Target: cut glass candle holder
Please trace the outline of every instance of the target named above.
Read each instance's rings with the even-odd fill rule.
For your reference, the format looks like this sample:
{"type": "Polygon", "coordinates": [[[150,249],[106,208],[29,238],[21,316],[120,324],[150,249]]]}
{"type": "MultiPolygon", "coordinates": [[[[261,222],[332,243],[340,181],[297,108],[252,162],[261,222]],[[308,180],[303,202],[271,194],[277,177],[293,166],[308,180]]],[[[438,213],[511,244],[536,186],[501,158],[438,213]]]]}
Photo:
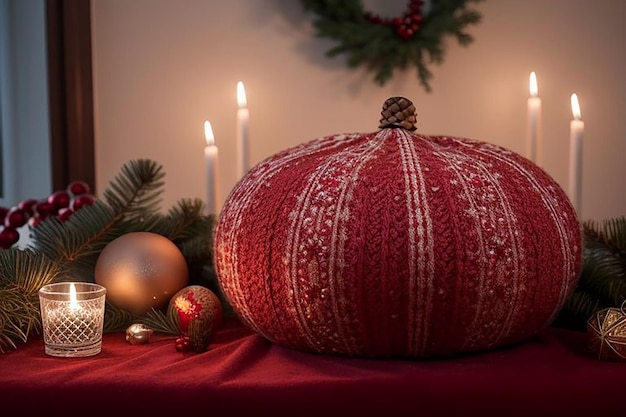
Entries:
{"type": "Polygon", "coordinates": [[[106,294],[106,288],[97,284],[82,282],[61,282],[43,286],[39,291],[39,296],[45,348],[45,353],[51,356],[62,357],[81,357],[97,355],[101,350],[106,294]]]}

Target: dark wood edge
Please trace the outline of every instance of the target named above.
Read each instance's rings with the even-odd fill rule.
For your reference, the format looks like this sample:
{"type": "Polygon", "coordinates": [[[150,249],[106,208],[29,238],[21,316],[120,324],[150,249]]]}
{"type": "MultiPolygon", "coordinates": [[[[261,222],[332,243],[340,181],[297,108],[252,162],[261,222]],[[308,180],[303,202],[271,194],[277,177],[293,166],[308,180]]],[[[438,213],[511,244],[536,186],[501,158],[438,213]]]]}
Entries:
{"type": "Polygon", "coordinates": [[[95,158],[91,34],[91,15],[90,0],[46,0],[46,28],[47,40],[51,158],[53,190],[64,189],[70,181],[80,180],[87,182],[95,194],[95,158]]]}

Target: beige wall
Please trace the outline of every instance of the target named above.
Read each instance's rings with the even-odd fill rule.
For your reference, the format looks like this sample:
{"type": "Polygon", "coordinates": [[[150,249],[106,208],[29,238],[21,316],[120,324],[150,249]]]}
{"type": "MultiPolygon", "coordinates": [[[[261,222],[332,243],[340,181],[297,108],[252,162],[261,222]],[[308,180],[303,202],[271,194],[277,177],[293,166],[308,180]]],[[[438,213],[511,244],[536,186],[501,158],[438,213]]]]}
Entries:
{"type": "Polygon", "coordinates": [[[524,154],[529,72],[536,71],[543,105],[544,168],[567,190],[570,94],[578,93],[585,123],[583,167],[583,219],[598,219],[626,215],[626,190],[623,177],[626,155],[624,116],[626,109],[626,49],[622,43],[626,37],[626,0],[488,0],[478,5],[484,22],[470,29],[476,41],[466,49],[450,41],[444,64],[434,69],[433,93],[423,92],[412,69],[397,76],[385,87],[376,86],[364,72],[346,69],[342,58],[330,59],[323,56],[331,42],[315,38],[310,23],[297,0],[92,0],[96,131],[96,185],[101,191],[129,158],[152,158],[163,164],[167,175],[163,207],[168,208],[182,197],[205,197],[203,120],[211,120],[220,154],[220,182],[222,202],[238,179],[235,172],[236,81],[244,81],[250,110],[250,150],[253,164],[285,148],[330,133],[376,131],[381,103],[390,96],[403,95],[415,101],[421,134],[449,134],[488,141],[524,154]]]}

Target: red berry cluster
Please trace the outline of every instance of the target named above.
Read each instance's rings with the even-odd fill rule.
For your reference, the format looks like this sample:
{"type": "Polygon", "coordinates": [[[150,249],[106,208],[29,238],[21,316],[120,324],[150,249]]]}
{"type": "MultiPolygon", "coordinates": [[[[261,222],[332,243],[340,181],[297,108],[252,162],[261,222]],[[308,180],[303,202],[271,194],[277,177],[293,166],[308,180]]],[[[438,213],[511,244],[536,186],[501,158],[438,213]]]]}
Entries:
{"type": "Polygon", "coordinates": [[[383,18],[377,15],[367,12],[363,15],[367,20],[374,24],[384,25],[393,27],[397,36],[404,40],[410,39],[414,34],[418,32],[422,25],[423,21],[423,16],[421,11],[423,3],[423,0],[410,0],[408,4],[408,9],[401,17],[387,18],[383,18]]]}
{"type": "Polygon", "coordinates": [[[175,340],[175,347],[176,351],[181,352],[186,352],[190,350],[191,348],[190,341],[188,336],[184,335],[179,337],[175,340]]]}
{"type": "Polygon", "coordinates": [[[32,228],[36,227],[41,221],[52,216],[56,216],[60,221],[65,221],[76,211],[86,205],[92,205],[96,199],[90,192],[90,188],[88,184],[82,181],[74,181],[69,184],[65,190],[59,190],[54,192],[46,198],[38,200],[36,199],[27,199],[20,202],[15,206],[9,208],[0,206],[0,249],[7,249],[19,241],[19,233],[17,229],[27,224],[32,228]]]}

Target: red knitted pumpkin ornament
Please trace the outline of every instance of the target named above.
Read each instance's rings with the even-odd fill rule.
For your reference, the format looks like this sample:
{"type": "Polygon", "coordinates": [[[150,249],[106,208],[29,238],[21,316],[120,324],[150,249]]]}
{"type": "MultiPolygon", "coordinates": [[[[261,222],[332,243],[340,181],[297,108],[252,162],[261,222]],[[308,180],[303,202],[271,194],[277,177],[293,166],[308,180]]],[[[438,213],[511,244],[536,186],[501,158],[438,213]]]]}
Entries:
{"type": "Polygon", "coordinates": [[[233,189],[222,210],[215,229],[215,262],[221,289],[239,317],[255,331],[279,345],[305,351],[365,357],[433,357],[490,349],[523,341],[551,323],[577,283],[581,265],[582,239],[579,220],[563,190],[547,173],[520,155],[490,143],[448,136],[423,136],[415,133],[415,108],[409,100],[397,96],[386,101],[379,131],[366,134],[342,134],[319,138],[283,151],[259,163],[233,189]]]}

